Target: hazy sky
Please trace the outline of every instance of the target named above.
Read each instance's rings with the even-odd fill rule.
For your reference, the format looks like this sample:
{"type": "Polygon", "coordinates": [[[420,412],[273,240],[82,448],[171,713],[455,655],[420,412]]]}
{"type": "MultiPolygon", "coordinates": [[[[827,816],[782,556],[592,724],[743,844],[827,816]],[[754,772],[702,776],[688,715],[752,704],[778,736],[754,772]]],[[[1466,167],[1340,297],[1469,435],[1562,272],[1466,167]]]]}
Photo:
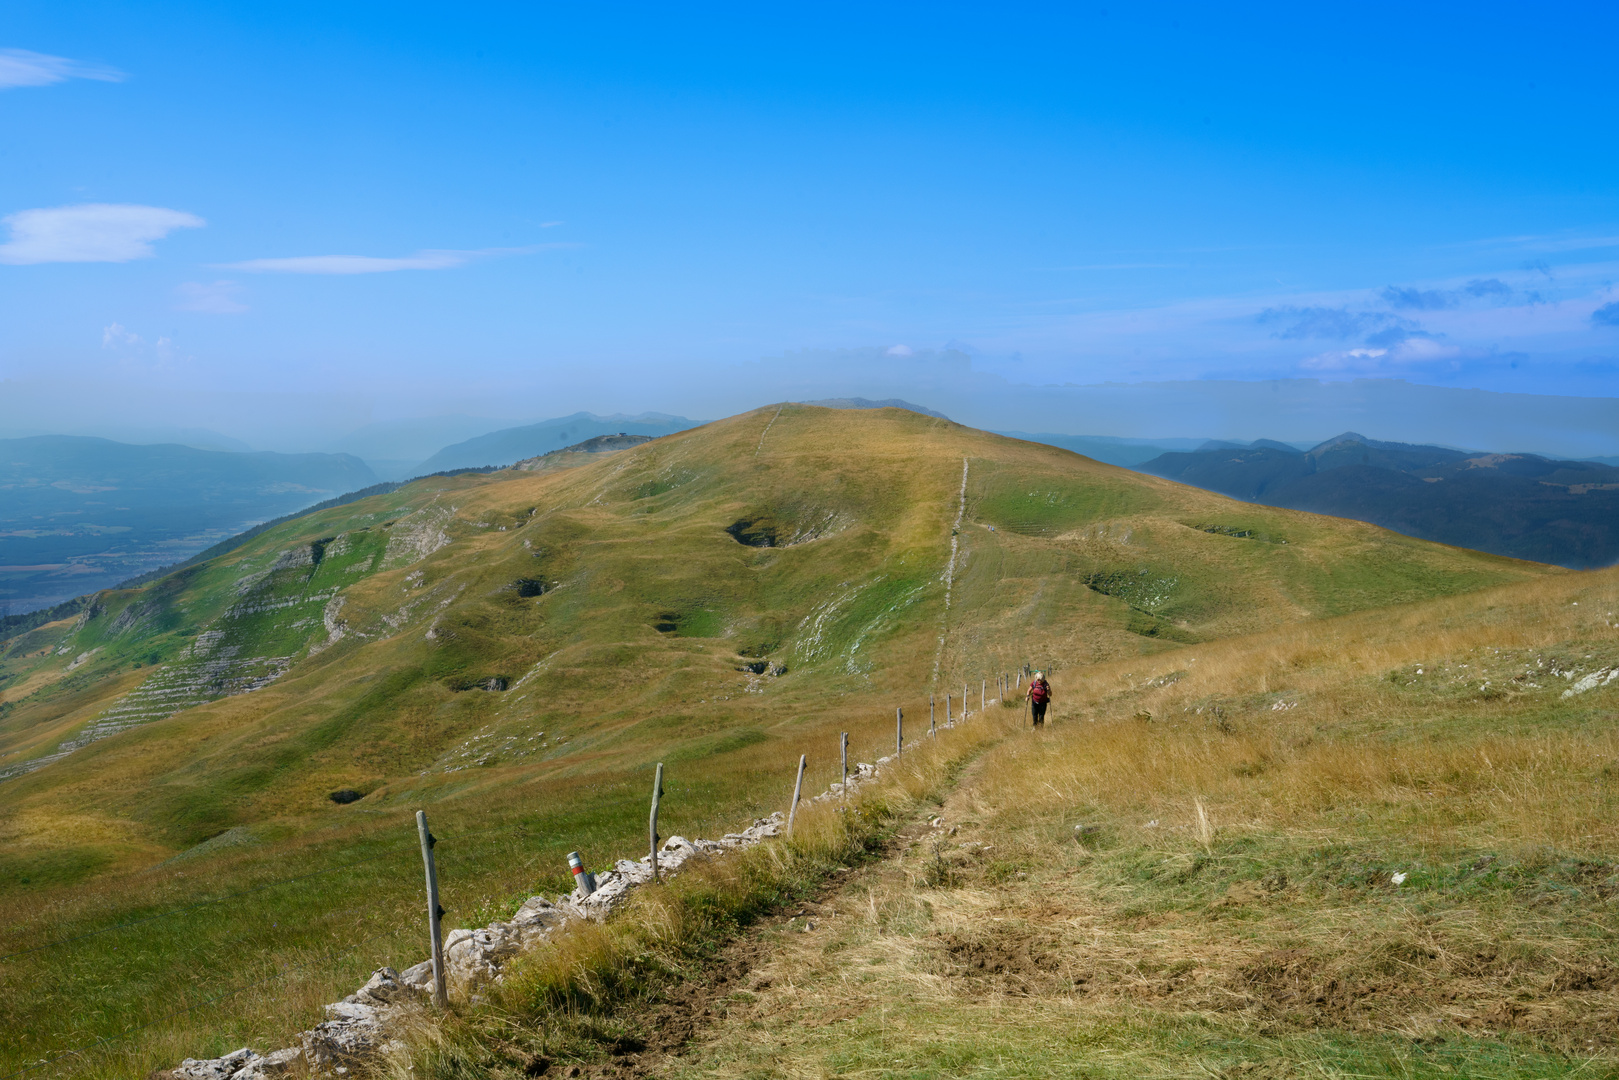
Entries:
{"type": "MultiPolygon", "coordinates": [[[[517,418],[652,408],[704,418],[771,400],[812,379],[826,350],[863,350],[824,393],[887,392],[921,356],[966,354],[973,374],[1017,384],[1390,376],[1438,386],[1611,397],[1619,384],[1619,127],[1611,85],[1619,19],[1613,4],[1321,5],[683,5],[111,3],[9,0],[0,35],[0,338],[0,425],[48,428],[120,414],[217,428],[264,444],[317,444],[366,421],[454,412],[517,418]]],[[[1059,416],[1029,429],[1077,430],[1059,416]]]]}

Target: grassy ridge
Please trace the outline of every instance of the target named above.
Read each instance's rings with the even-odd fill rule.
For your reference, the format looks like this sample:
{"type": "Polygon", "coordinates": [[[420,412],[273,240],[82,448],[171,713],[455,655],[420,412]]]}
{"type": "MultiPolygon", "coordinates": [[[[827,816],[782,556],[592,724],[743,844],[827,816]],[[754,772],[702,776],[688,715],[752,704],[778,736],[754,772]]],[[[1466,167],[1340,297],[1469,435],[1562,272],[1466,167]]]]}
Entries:
{"type": "MultiPolygon", "coordinates": [[[[603,861],[640,851],[639,803],[652,761],[685,762],[668,829],[709,836],[783,803],[798,752],[813,750],[811,783],[830,781],[836,732],[848,729],[868,760],[889,742],[895,705],[917,717],[926,700],[1033,659],[1061,669],[1157,655],[1191,641],[1550,574],[1547,568],[1419,543],[1353,523],[1255,507],[897,409],[854,413],[787,405],[666,438],[569,471],[438,478],[290,522],[229,553],[142,588],[101,595],[90,611],[8,641],[0,655],[0,770],[46,753],[183,675],[190,707],[87,744],[51,765],[0,783],[0,831],[13,873],[0,876],[1,951],[107,926],[301,872],[318,873],[294,935],[277,925],[278,893],[203,909],[216,943],[240,940],[239,965],[204,966],[185,921],[150,923],[145,1001],[210,1002],[256,970],[255,989],[121,1042],[128,1061],[161,1062],[207,1049],[205,1036],[269,1043],[311,1022],[318,1002],[347,991],[359,969],[407,950],[418,882],[406,869],[362,870],[355,855],[400,844],[375,827],[425,805],[450,830],[504,829],[523,839],[446,871],[457,922],[558,878],[570,847],[603,861]],[[944,583],[964,459],[968,462],[967,506],[947,613],[944,583]],[[252,693],[217,696],[276,665],[285,673],[252,693]],[[318,951],[370,931],[382,935],[352,955],[318,951]],[[363,791],[363,801],[340,808],[326,799],[338,787],[363,791]]],[[[122,931],[5,968],[0,994],[19,1041],[1,1067],[97,1036],[122,1037],[145,1012],[126,997],[122,931]],[[86,1003],[83,1027],[51,1025],[42,981],[86,1003]]]]}

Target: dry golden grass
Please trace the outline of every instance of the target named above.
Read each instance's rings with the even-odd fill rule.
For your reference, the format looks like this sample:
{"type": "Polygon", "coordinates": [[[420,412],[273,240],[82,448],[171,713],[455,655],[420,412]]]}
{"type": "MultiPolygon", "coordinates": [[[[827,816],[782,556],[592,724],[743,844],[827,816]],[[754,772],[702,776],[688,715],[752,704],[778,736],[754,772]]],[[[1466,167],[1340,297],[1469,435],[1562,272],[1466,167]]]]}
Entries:
{"type": "Polygon", "coordinates": [[[625,1027],[621,1012],[640,1009],[673,981],[698,976],[715,949],[765,912],[801,897],[818,883],[864,859],[892,825],[937,802],[962,764],[1008,732],[1008,722],[997,718],[966,723],[910,749],[848,802],[829,800],[801,805],[792,837],[693,863],[663,884],[638,890],[622,911],[606,922],[577,923],[509,966],[501,984],[487,991],[487,999],[456,1001],[451,1014],[411,1030],[408,1050],[386,1057],[381,1074],[396,1080],[523,1074],[536,1058],[546,1055],[589,1062],[606,1057],[600,1044],[625,1027]]]}
{"type": "Polygon", "coordinates": [[[947,803],[941,828],[916,828],[908,855],[864,872],[830,907],[821,934],[780,936],[762,978],[770,989],[739,999],[677,1075],[716,1077],[887,1075],[1054,1076],[1619,1076],[1619,837],[1618,694],[1612,688],[1564,699],[1572,679],[1544,674],[1550,666],[1596,671],[1619,664],[1617,575],[1609,571],[1341,619],[1094,668],[1056,683],[1064,724],[1008,739],[977,762],[947,803]]]}

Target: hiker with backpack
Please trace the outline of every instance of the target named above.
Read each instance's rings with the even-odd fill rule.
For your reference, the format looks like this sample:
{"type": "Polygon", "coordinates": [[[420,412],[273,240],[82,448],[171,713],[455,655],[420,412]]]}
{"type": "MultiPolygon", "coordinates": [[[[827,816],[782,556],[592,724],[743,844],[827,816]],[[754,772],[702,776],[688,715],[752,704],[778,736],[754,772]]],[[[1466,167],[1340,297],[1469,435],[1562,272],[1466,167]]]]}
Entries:
{"type": "Polygon", "coordinates": [[[1043,727],[1048,706],[1051,700],[1051,689],[1043,671],[1036,671],[1028,687],[1027,696],[1031,708],[1033,728],[1043,727]]]}

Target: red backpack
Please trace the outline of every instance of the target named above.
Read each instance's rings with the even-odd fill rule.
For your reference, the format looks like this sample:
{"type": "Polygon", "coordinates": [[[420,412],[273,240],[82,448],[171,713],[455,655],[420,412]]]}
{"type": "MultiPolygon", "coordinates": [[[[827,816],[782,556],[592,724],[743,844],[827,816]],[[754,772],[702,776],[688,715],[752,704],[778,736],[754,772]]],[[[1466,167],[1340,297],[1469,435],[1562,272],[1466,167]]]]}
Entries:
{"type": "Polygon", "coordinates": [[[1044,680],[1037,680],[1030,685],[1029,695],[1032,702],[1042,704],[1048,702],[1050,695],[1049,684],[1044,680]]]}

